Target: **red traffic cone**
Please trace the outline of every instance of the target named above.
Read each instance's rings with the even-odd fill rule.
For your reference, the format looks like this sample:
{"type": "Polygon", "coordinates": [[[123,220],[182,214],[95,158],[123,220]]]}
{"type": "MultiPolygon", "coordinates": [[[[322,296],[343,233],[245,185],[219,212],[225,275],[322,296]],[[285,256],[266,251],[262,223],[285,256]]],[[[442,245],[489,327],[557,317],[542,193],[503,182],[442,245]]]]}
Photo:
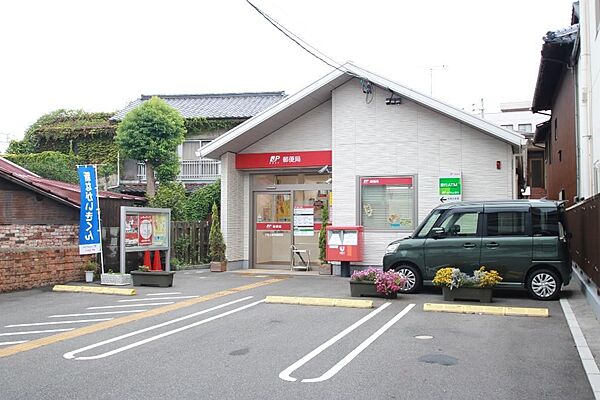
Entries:
{"type": "Polygon", "coordinates": [[[160,255],[160,251],[159,250],[155,250],[154,254],[154,258],[152,268],[153,271],[162,271],[160,255]]]}
{"type": "Polygon", "coordinates": [[[143,265],[146,266],[150,267],[152,264],[151,265],[151,260],[150,251],[147,250],[144,252],[143,265]]]}

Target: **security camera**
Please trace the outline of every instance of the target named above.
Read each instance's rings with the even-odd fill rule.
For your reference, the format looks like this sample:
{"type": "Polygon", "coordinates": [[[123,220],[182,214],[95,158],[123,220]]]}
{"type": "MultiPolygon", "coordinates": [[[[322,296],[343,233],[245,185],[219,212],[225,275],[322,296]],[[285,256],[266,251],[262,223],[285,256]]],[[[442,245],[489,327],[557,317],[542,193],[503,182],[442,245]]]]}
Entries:
{"type": "Polygon", "coordinates": [[[327,173],[329,172],[328,167],[330,166],[326,165],[324,166],[320,169],[319,169],[318,173],[321,174],[327,173]]]}
{"type": "Polygon", "coordinates": [[[332,180],[332,178],[328,178],[325,182],[327,184],[331,184],[332,180]]]}

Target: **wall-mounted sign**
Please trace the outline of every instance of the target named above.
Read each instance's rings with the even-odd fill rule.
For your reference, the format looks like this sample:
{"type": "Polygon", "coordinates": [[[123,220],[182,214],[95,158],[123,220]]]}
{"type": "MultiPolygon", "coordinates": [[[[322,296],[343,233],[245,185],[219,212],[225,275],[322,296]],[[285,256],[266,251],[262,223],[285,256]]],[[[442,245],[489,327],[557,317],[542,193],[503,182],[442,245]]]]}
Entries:
{"type": "Polygon", "coordinates": [[[291,223],[289,222],[260,222],[256,223],[256,230],[259,231],[290,231],[291,229],[291,223]]]}
{"type": "Polygon", "coordinates": [[[253,169],[276,168],[320,167],[329,166],[332,164],[332,154],[331,150],[325,150],[321,151],[308,151],[286,152],[256,153],[252,153],[236,154],[236,169],[253,169]]]}
{"type": "Polygon", "coordinates": [[[439,177],[439,199],[441,203],[454,202],[462,201],[462,180],[461,173],[449,173],[439,177]]]}
{"type": "Polygon", "coordinates": [[[413,181],[412,177],[371,177],[369,178],[361,178],[361,185],[364,186],[400,185],[405,186],[413,186],[413,181]]]}

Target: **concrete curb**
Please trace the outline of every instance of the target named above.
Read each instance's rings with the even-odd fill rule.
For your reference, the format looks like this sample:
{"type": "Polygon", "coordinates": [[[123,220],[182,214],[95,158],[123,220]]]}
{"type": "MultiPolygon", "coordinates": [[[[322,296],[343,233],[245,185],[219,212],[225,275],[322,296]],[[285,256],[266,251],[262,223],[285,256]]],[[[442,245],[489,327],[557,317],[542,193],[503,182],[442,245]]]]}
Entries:
{"type": "Polygon", "coordinates": [[[304,297],[282,296],[266,296],[265,303],[274,304],[306,305],[319,306],[339,307],[356,308],[373,308],[373,300],[356,300],[344,299],[326,298],[304,297]]]}
{"type": "Polygon", "coordinates": [[[507,316],[517,316],[540,317],[548,317],[549,313],[547,308],[536,308],[514,307],[486,306],[463,305],[455,304],[447,304],[425,303],[423,307],[424,312],[425,311],[471,314],[481,314],[507,316]]]}
{"type": "Polygon", "coordinates": [[[136,294],[136,289],[127,289],[119,288],[103,287],[83,286],[61,285],[55,285],[52,290],[55,292],[66,292],[85,293],[106,294],[119,295],[132,296],[136,294]]]}

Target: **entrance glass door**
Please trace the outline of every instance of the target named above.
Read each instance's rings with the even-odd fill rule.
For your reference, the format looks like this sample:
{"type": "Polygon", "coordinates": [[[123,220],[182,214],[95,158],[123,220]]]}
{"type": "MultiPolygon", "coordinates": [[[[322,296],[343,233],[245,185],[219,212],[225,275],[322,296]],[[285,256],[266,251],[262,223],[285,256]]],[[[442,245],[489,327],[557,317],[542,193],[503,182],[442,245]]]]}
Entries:
{"type": "Polygon", "coordinates": [[[254,249],[255,267],[260,268],[282,268],[290,265],[290,247],[292,243],[292,211],[291,192],[279,192],[275,193],[255,193],[254,203],[255,205],[255,222],[254,249]]]}

